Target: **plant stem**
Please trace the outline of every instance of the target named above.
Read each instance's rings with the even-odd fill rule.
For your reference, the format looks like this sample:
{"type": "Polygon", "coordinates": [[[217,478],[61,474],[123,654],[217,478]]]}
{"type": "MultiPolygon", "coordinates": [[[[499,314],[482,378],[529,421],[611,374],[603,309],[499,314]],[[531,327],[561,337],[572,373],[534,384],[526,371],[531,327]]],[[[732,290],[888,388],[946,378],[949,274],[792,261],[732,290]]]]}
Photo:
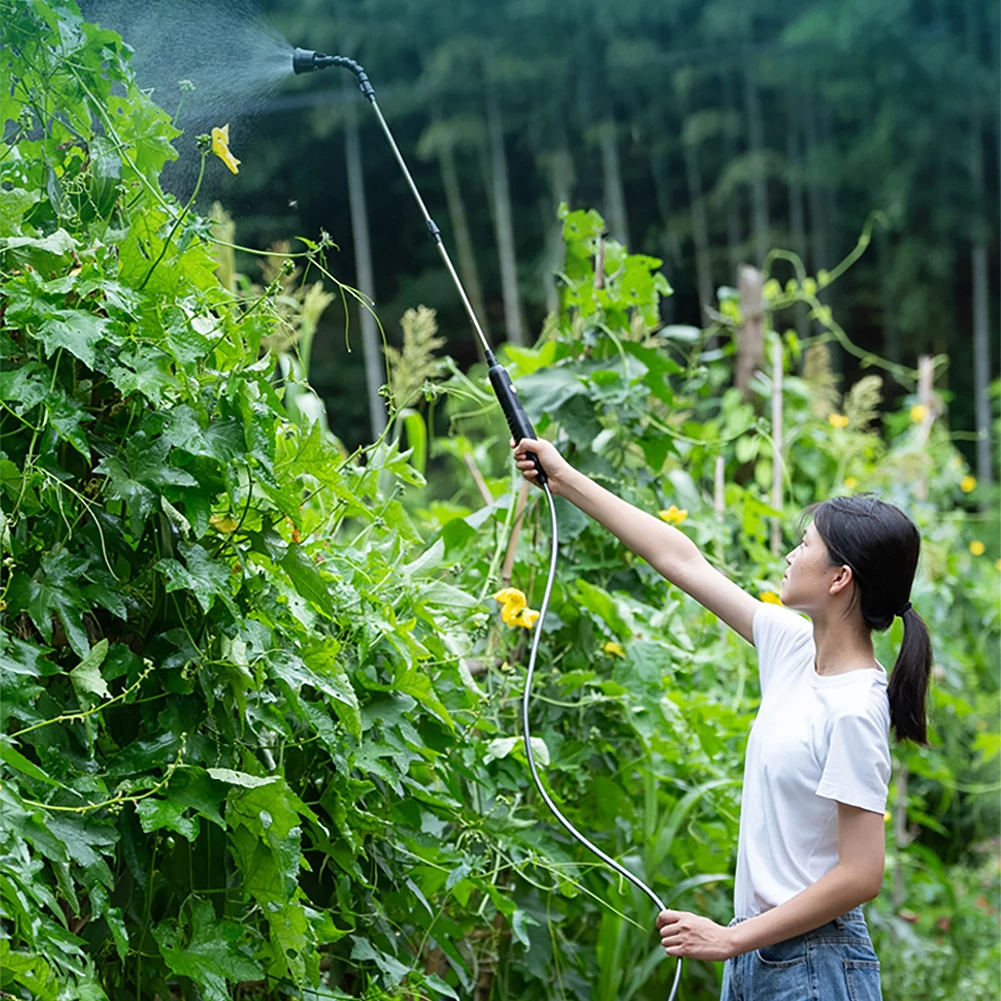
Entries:
{"type": "Polygon", "coordinates": [[[139,292],[144,289],[152,274],[165,255],[178,228],[186,216],[199,192],[203,180],[208,149],[201,152],[201,160],[199,173],[194,190],[188,202],[176,220],[164,243],[159,256],[150,268],[142,282],[138,287],[139,292]]]}

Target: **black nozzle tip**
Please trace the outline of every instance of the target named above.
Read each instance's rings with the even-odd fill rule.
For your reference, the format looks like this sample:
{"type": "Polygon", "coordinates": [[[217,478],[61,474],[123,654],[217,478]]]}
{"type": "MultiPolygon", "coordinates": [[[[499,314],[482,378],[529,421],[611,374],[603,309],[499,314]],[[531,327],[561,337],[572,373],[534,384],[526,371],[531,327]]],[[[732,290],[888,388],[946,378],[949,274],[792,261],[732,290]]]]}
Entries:
{"type": "Polygon", "coordinates": [[[307,50],[296,47],[293,52],[292,60],[294,73],[298,75],[304,73],[314,71],[317,67],[317,60],[320,54],[313,50],[307,50]]]}

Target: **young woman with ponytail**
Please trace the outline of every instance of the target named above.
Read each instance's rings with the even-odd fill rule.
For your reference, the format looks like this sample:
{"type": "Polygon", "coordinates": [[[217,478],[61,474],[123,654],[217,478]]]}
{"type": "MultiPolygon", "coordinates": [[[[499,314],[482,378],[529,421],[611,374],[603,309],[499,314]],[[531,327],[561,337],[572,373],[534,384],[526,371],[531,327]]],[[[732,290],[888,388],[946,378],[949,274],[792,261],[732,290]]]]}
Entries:
{"type": "Polygon", "coordinates": [[[932,660],[928,630],[909,600],[920,549],[919,531],[902,511],[870,494],[833,498],[807,508],[803,521],[812,520],[787,558],[779,605],[760,602],[710,565],[686,534],[618,498],[569,466],[550,442],[525,439],[513,446],[517,465],[530,483],[537,477],[529,452],[537,454],[552,490],[601,523],[666,578],[701,603],[758,649],[761,703],[747,742],[734,897],[735,917],[726,928],[694,913],[665,909],[656,919],[666,954],[725,962],[721,1001],[878,1001],[881,997],[879,966],[860,905],[879,894],[884,870],[884,818],[891,767],[889,737],[926,743],[925,700],[932,660]],[[889,678],[874,654],[872,632],[886,630],[898,614],[904,621],[903,643],[889,678]]]}

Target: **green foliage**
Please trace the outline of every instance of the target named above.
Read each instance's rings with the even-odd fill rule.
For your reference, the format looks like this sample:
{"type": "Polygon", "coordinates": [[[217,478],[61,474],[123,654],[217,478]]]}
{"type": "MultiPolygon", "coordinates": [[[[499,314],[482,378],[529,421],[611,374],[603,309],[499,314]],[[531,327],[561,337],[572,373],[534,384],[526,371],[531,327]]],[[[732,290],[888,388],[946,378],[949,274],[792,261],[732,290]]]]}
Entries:
{"type": "MultiPolygon", "coordinates": [[[[518,504],[499,416],[479,372],[454,374],[446,389],[453,419],[468,433],[429,443],[433,457],[469,455],[484,468],[491,504],[466,491],[440,501],[390,431],[364,454],[352,455],[302,404],[308,343],[327,292],[298,293],[288,285],[287,248],[274,248],[267,288],[250,289],[213,245],[213,226],[159,189],[159,169],[174,155],[199,155],[133,81],[118,37],[83,23],[69,0],[0,1],[9,47],[0,59],[4,123],[17,125],[0,154],[0,477],[3,627],[0,666],[0,910],[0,990],[16,998],[148,1001],[173,995],[258,998],[401,998],[441,996],[659,998],[672,971],[655,946],[648,901],[614,881],[553,824],[527,777],[518,711],[527,632],[499,625],[485,597],[498,588],[518,504]],[[274,356],[297,341],[299,369],[274,356]]],[[[707,353],[693,328],[659,327],[660,263],[602,239],[597,213],[564,213],[563,309],[537,346],[507,352],[529,412],[579,466],[644,508],[685,507],[684,529],[737,581],[757,593],[777,577],[768,520],[857,481],[907,505],[926,537],[916,605],[932,626],[938,662],[931,749],[897,749],[910,774],[907,815],[915,841],[890,851],[889,881],[902,872],[905,906],[923,915],[915,927],[879,901],[877,934],[916,955],[950,908],[949,937],[928,954],[944,989],[984,998],[981,964],[957,965],[966,942],[988,954],[997,869],[962,875],[985,902],[961,905],[952,880],[996,824],[998,734],[992,729],[998,620],[994,558],[973,555],[960,461],[943,427],[922,445],[907,412],[877,415],[874,387],[848,393],[850,424],[836,429],[816,411],[812,382],[793,374],[797,345],[786,337],[787,510],[774,513],[766,500],[773,450],[762,411],[764,380],[747,403],[729,386],[732,345],[707,353]],[[717,457],[723,458],[727,491],[719,519],[708,497],[717,457]],[[927,477],[928,499],[916,502],[906,484],[927,477]]],[[[757,697],[747,646],[571,508],[561,510],[561,564],[545,634],[533,727],[549,785],[574,821],[676,905],[728,920],[742,750],[757,697]]],[[[546,551],[534,498],[512,552],[511,583],[539,601],[546,551]]],[[[428,390],[434,326],[425,321],[405,391],[428,390]]],[[[714,997],[716,970],[690,963],[685,986],[690,997],[714,997]]],[[[890,961],[887,997],[905,996],[909,968],[890,961]]],[[[324,236],[297,256],[323,273],[324,236]]],[[[900,636],[890,633],[879,654],[889,664],[900,636]]]]}

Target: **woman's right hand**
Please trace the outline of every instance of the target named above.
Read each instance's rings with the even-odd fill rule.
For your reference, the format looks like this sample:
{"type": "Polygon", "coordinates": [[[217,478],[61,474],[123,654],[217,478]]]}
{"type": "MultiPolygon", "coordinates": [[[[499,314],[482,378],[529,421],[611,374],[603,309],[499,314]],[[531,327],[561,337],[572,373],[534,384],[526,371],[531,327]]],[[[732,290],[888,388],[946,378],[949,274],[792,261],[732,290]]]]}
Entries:
{"type": "Polygon", "coordinates": [[[554,494],[559,495],[566,483],[568,473],[573,472],[573,467],[565,460],[551,443],[543,439],[522,438],[517,444],[512,437],[510,444],[514,451],[515,462],[528,482],[538,484],[538,471],[533,460],[526,453],[535,453],[548,478],[550,489],[554,494]]]}

